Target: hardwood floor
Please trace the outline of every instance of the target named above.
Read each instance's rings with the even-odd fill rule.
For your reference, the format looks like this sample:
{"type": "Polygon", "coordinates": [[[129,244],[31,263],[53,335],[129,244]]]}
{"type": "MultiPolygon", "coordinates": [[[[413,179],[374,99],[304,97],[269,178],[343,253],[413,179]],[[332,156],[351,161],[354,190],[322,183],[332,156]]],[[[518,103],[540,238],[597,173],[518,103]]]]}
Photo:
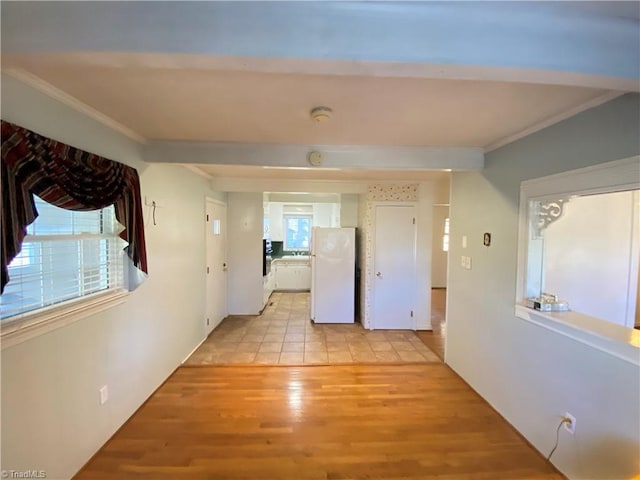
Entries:
{"type": "Polygon", "coordinates": [[[78,480],[127,479],[179,480],[184,479],[296,479],[429,479],[449,480],[474,479],[508,480],[559,479],[564,478],[512,429],[499,415],[443,363],[404,365],[288,366],[224,366],[180,367],[74,478],[78,480]]]}

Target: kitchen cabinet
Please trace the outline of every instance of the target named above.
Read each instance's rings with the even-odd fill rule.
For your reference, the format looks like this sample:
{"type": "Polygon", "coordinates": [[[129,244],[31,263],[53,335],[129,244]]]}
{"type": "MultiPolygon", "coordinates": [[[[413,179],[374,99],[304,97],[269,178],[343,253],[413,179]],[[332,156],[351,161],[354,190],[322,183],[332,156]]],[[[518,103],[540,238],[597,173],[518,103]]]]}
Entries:
{"type": "Polygon", "coordinates": [[[275,285],[275,272],[271,271],[269,274],[263,277],[263,308],[265,308],[268,302],[270,296],[274,289],[275,285]]]}
{"type": "Polygon", "coordinates": [[[272,268],[275,273],[275,290],[309,290],[311,286],[311,268],[308,260],[297,260],[294,256],[294,260],[280,259],[273,261],[272,268]]]}

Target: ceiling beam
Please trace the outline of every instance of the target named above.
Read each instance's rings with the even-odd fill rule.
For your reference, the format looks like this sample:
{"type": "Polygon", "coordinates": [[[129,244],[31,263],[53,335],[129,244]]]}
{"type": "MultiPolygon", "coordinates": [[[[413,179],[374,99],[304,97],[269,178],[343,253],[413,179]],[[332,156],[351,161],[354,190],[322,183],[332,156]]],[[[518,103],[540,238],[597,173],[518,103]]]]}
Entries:
{"type": "Polygon", "coordinates": [[[416,170],[420,169],[435,170],[481,170],[484,166],[484,153],[481,147],[380,147],[376,146],[304,145],[252,144],[195,142],[174,142],[156,141],[145,144],[143,152],[145,161],[152,163],[186,163],[198,165],[235,165],[273,167],[310,167],[308,156],[311,151],[319,151],[322,155],[321,167],[325,168],[348,169],[401,169],[416,170]]]}
{"type": "MultiPolygon", "coordinates": [[[[210,183],[213,190],[224,192],[269,192],[288,193],[292,194],[299,193],[322,193],[345,194],[363,194],[367,192],[367,188],[370,183],[381,183],[379,182],[355,181],[334,181],[312,180],[274,179],[227,178],[221,177],[216,177],[210,183]]],[[[408,183],[406,182],[393,182],[396,183],[408,183]]]]}
{"type": "Polygon", "coordinates": [[[289,69],[312,68],[314,73],[333,73],[353,74],[358,71],[379,75],[412,75],[580,85],[631,91],[639,88],[640,57],[639,24],[633,5],[624,8],[617,2],[595,8],[588,2],[221,2],[5,2],[2,13],[2,55],[39,53],[96,52],[152,53],[209,56],[229,59],[248,68],[259,68],[261,58],[271,65],[267,68],[289,69]]]}

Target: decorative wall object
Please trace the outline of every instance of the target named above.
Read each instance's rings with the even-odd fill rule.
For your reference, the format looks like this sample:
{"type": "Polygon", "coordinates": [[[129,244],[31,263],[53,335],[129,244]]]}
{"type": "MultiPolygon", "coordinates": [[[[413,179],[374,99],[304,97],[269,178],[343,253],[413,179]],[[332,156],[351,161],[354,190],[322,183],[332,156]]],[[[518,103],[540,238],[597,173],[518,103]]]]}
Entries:
{"type": "Polygon", "coordinates": [[[542,236],[542,232],[552,223],[561,218],[564,211],[565,205],[569,202],[569,198],[559,198],[559,199],[542,202],[535,202],[534,208],[536,209],[534,217],[536,223],[533,232],[534,238],[539,238],[542,236]]]}

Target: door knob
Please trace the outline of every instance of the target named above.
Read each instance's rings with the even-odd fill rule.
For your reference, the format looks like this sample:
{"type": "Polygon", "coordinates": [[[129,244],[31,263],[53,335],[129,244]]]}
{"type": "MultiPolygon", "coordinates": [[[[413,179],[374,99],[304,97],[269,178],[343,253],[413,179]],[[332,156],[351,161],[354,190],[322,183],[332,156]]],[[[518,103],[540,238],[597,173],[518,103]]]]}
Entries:
{"type": "Polygon", "coordinates": [[[378,277],[382,277],[382,276],[381,272],[377,272],[376,275],[378,277]]]}

